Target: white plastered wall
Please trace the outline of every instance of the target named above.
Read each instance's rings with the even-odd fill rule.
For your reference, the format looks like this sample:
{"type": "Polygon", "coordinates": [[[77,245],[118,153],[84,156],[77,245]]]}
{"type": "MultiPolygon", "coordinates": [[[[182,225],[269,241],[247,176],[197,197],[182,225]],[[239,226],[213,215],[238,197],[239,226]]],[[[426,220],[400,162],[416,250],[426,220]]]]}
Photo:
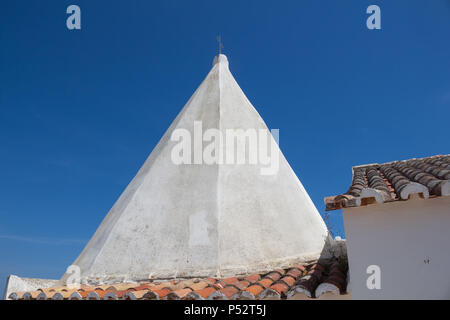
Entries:
{"type": "MultiPolygon", "coordinates": [[[[90,280],[133,279],[206,276],[228,276],[291,266],[295,263],[317,259],[322,252],[328,233],[326,226],[306,191],[283,155],[279,151],[279,170],[272,175],[261,175],[261,164],[203,164],[174,164],[171,158],[172,147],[178,143],[169,139],[176,128],[194,132],[194,121],[202,121],[203,130],[214,128],[222,131],[228,129],[243,129],[268,130],[263,120],[245,96],[229,70],[227,57],[220,55],[215,60],[210,72],[174,121],[142,167],[112,208],[80,255],[73,264],[80,267],[82,279],[90,280]]],[[[66,273],[62,279],[68,279],[66,273]]]]}
{"type": "Polygon", "coordinates": [[[450,196],[437,198],[423,199],[419,198],[395,202],[343,209],[344,222],[346,233],[352,293],[354,299],[450,299],[450,279],[449,275],[450,265],[450,196]],[[368,289],[367,280],[369,275],[366,268],[371,265],[376,265],[380,267],[380,280],[381,289],[368,289]]]}

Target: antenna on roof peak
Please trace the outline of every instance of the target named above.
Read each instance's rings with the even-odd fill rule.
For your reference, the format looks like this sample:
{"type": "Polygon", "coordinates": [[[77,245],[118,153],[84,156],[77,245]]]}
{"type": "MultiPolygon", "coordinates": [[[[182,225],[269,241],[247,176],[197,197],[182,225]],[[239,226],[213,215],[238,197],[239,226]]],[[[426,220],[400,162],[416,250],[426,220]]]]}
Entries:
{"type": "Polygon", "coordinates": [[[219,47],[219,55],[222,54],[223,45],[221,41],[221,36],[219,36],[221,35],[217,36],[217,40],[219,47]]]}

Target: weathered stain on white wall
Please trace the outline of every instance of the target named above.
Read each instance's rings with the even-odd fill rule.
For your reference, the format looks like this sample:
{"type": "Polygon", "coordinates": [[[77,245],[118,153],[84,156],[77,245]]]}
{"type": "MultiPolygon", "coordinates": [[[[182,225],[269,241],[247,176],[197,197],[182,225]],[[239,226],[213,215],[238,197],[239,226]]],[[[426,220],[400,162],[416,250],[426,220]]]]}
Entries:
{"type": "Polygon", "coordinates": [[[448,247],[450,243],[450,196],[431,199],[416,199],[352,208],[343,209],[344,223],[346,232],[352,295],[354,299],[450,299],[450,278],[448,274],[450,267],[450,251],[448,247]],[[380,289],[367,289],[367,280],[371,275],[367,273],[367,268],[371,265],[380,266],[380,289]]]}
{"type": "Polygon", "coordinates": [[[189,217],[189,247],[191,248],[197,246],[210,245],[210,240],[208,234],[208,229],[207,214],[205,211],[201,211],[194,214],[189,217]]]}

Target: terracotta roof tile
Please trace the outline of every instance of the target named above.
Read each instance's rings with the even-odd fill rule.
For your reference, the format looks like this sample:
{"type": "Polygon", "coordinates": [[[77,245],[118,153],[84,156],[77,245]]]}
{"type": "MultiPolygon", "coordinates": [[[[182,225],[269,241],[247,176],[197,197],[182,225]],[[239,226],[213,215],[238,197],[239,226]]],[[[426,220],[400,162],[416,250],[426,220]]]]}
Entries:
{"type": "MultiPolygon", "coordinates": [[[[110,285],[98,285],[100,286],[96,286],[95,289],[96,290],[102,290],[106,291],[107,289],[113,287],[110,285]]],[[[116,290],[115,288],[112,290],[116,290]]]]}
{"type": "Polygon", "coordinates": [[[38,296],[40,296],[38,295],[42,293],[42,291],[32,291],[34,292],[29,292],[27,296],[27,299],[37,299],[38,296]]]}
{"type": "Polygon", "coordinates": [[[265,278],[269,278],[273,281],[276,281],[280,279],[281,277],[280,273],[276,272],[271,272],[264,277],[265,278]]]}
{"type": "Polygon", "coordinates": [[[94,290],[85,291],[81,291],[79,290],[78,292],[84,300],[90,293],[94,291],[94,290]]]}
{"type": "Polygon", "coordinates": [[[339,195],[325,198],[326,210],[334,210],[349,207],[355,207],[368,205],[376,203],[381,203],[404,200],[408,200],[411,196],[415,194],[423,198],[446,196],[450,195],[450,155],[439,155],[418,159],[412,159],[401,161],[397,161],[381,164],[373,164],[353,167],[353,177],[351,186],[346,193],[339,195]]]}
{"type": "Polygon", "coordinates": [[[195,283],[191,285],[190,286],[190,287],[193,291],[198,290],[204,289],[205,288],[209,286],[208,282],[204,281],[200,281],[200,282],[195,283]]]}
{"type": "Polygon", "coordinates": [[[214,292],[207,298],[210,300],[228,300],[224,293],[223,293],[218,290],[214,292]]]}
{"type": "Polygon", "coordinates": [[[83,298],[79,292],[77,291],[73,291],[75,292],[71,293],[68,299],[71,300],[82,300],[83,298]]]}
{"type": "Polygon", "coordinates": [[[279,300],[282,298],[280,294],[275,290],[271,288],[268,288],[263,291],[258,298],[258,299],[267,300],[279,300]]]}
{"type": "MultiPolygon", "coordinates": [[[[169,288],[173,285],[172,284],[168,284],[166,281],[165,283],[157,284],[155,284],[149,285],[148,289],[154,291],[156,290],[160,290],[165,288],[169,288]]],[[[143,289],[141,288],[141,286],[139,286],[135,288],[143,289]]]]}
{"type": "Polygon", "coordinates": [[[7,298],[10,300],[18,300],[22,297],[23,293],[24,292],[12,292],[12,294],[11,292],[7,298]]]}
{"type": "Polygon", "coordinates": [[[94,286],[89,286],[83,285],[85,286],[82,286],[78,288],[77,289],[78,292],[84,292],[89,291],[87,292],[94,291],[96,287],[94,286]]]}
{"type": "Polygon", "coordinates": [[[49,297],[50,299],[55,300],[64,300],[64,296],[59,292],[55,292],[54,294],[49,297]]]}
{"type": "Polygon", "coordinates": [[[305,300],[313,297],[312,293],[300,286],[294,286],[294,287],[290,289],[287,293],[287,299],[298,300],[305,300]]]}
{"type": "Polygon", "coordinates": [[[118,291],[127,290],[133,288],[137,286],[139,286],[139,284],[135,283],[122,283],[118,284],[113,284],[114,290],[118,291]]]}
{"type": "Polygon", "coordinates": [[[255,300],[256,298],[250,291],[246,291],[244,290],[239,292],[230,299],[235,300],[255,300]]]}
{"type": "Polygon", "coordinates": [[[50,292],[51,294],[50,289],[42,289],[40,288],[36,290],[38,292],[43,293],[47,296],[50,292]]]}
{"type": "Polygon", "coordinates": [[[326,294],[330,294],[335,295],[337,296],[341,294],[340,290],[338,287],[331,283],[327,283],[325,282],[323,283],[322,283],[316,288],[315,293],[315,297],[318,298],[326,294]]]}
{"type": "Polygon", "coordinates": [[[292,277],[296,279],[298,278],[302,275],[302,271],[296,268],[293,268],[291,269],[285,274],[292,277]]]}
{"type": "Polygon", "coordinates": [[[19,297],[20,300],[31,300],[32,298],[31,293],[29,292],[23,292],[19,297]]]}
{"type": "Polygon", "coordinates": [[[170,286],[167,287],[171,289],[174,291],[181,289],[189,288],[190,286],[195,284],[194,280],[192,279],[188,279],[190,280],[181,280],[170,286]]]}
{"type": "Polygon", "coordinates": [[[271,289],[275,291],[280,295],[282,295],[286,293],[288,291],[289,287],[289,286],[284,283],[279,282],[271,286],[270,289],[271,289]]]}
{"type": "Polygon", "coordinates": [[[182,299],[192,291],[190,288],[186,288],[184,289],[180,289],[170,292],[166,297],[167,300],[178,300],[182,299]]]}
{"type": "Polygon", "coordinates": [[[148,299],[157,300],[162,299],[173,290],[169,289],[170,288],[162,288],[164,289],[151,290],[145,295],[147,298],[148,299]]]}
{"type": "Polygon", "coordinates": [[[272,278],[268,277],[269,278],[265,278],[257,282],[257,284],[261,285],[263,288],[267,288],[275,281],[272,278]]]}
{"type": "Polygon", "coordinates": [[[57,292],[62,290],[66,290],[68,288],[64,286],[60,286],[58,287],[54,287],[46,289],[44,289],[49,291],[47,292],[57,292]]]}
{"type": "Polygon", "coordinates": [[[224,288],[219,291],[226,296],[229,299],[234,295],[240,291],[237,287],[231,285],[224,288]]]}
{"type": "MultiPolygon", "coordinates": [[[[93,291],[91,292],[87,295],[85,299],[88,300],[100,300],[102,299],[96,291],[93,291]]],[[[102,292],[104,292],[103,290],[102,292]]]]}
{"type": "Polygon", "coordinates": [[[276,269],[271,272],[275,272],[277,273],[281,276],[282,276],[287,272],[283,269],[276,269]]]}
{"type": "Polygon", "coordinates": [[[210,284],[213,284],[217,282],[217,279],[215,278],[209,277],[204,280],[206,281],[210,284]]]}
{"type": "Polygon", "coordinates": [[[231,278],[227,278],[220,280],[222,281],[226,284],[228,285],[231,284],[239,282],[238,278],[236,277],[229,277],[231,278]]]}
{"type": "Polygon", "coordinates": [[[47,294],[44,292],[42,291],[37,295],[36,300],[47,300],[47,294]]]}
{"type": "Polygon", "coordinates": [[[298,264],[294,267],[297,269],[301,271],[302,273],[306,271],[305,266],[301,264],[298,264]]]}
{"type": "Polygon", "coordinates": [[[244,278],[251,283],[253,283],[261,279],[261,275],[256,273],[254,274],[252,274],[246,277],[244,278]]]}
{"type": "MultiPolygon", "coordinates": [[[[335,264],[331,265],[328,272],[328,276],[323,280],[321,284],[328,284],[332,285],[339,290],[339,293],[344,293],[346,290],[346,277],[345,270],[342,270],[342,268],[339,264],[335,263],[335,264]]],[[[317,293],[317,288],[316,291],[317,293]]]]}
{"type": "Polygon", "coordinates": [[[195,290],[195,294],[196,293],[202,297],[204,299],[208,299],[210,295],[216,291],[217,290],[213,287],[207,287],[199,290],[195,290]]]}
{"type": "Polygon", "coordinates": [[[221,282],[217,281],[219,282],[214,283],[216,284],[209,285],[212,287],[216,289],[217,290],[223,289],[225,286],[225,284],[221,282]]]}
{"type": "Polygon", "coordinates": [[[130,291],[126,293],[123,298],[125,300],[136,300],[143,299],[145,294],[150,290],[144,289],[144,290],[130,291]]]}
{"type": "Polygon", "coordinates": [[[117,293],[119,291],[109,291],[103,296],[103,300],[119,300],[119,297],[117,293]]]}
{"type": "Polygon", "coordinates": [[[285,269],[277,269],[270,272],[220,279],[211,278],[163,281],[149,281],[138,283],[124,283],[90,286],[83,286],[78,289],[70,289],[66,287],[57,287],[37,290],[32,292],[16,292],[9,295],[8,299],[63,299],[146,300],[163,299],[172,300],[184,299],[188,300],[215,299],[298,299],[321,297],[338,294],[345,294],[347,282],[346,275],[346,266],[336,262],[325,265],[316,263],[306,265],[299,265],[285,269]]]}
{"type": "Polygon", "coordinates": [[[304,290],[308,295],[312,296],[317,286],[318,286],[322,279],[322,271],[318,268],[311,268],[307,275],[304,276],[300,278],[300,280],[296,283],[296,287],[304,290]]]}
{"type": "Polygon", "coordinates": [[[256,284],[249,287],[244,291],[246,291],[250,293],[254,296],[257,297],[260,293],[264,291],[264,287],[256,284]]]}
{"type": "Polygon", "coordinates": [[[138,291],[150,289],[150,288],[155,287],[155,286],[149,283],[144,283],[139,285],[135,287],[134,286],[134,290],[138,291]]]}
{"type": "Polygon", "coordinates": [[[281,282],[285,283],[288,287],[290,287],[294,285],[296,281],[296,278],[292,277],[293,276],[284,276],[284,277],[280,279],[280,283],[281,282]]]}
{"type": "Polygon", "coordinates": [[[310,268],[309,267],[310,271],[308,271],[308,273],[312,270],[317,270],[321,272],[324,272],[326,270],[325,266],[319,263],[317,263],[313,264],[310,268]]]}
{"type": "Polygon", "coordinates": [[[60,293],[63,297],[64,299],[68,299],[74,292],[78,292],[77,289],[65,290],[64,289],[57,292],[60,293]]]}
{"type": "Polygon", "coordinates": [[[250,282],[246,280],[242,280],[238,282],[233,284],[233,285],[237,287],[238,289],[243,290],[249,286],[250,284],[250,282]]]}

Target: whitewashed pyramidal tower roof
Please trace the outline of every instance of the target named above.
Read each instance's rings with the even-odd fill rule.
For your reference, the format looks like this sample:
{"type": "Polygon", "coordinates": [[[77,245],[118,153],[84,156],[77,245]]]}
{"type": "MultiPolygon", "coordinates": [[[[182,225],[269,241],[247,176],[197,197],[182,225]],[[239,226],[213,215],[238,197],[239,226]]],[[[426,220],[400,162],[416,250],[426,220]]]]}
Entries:
{"type": "Polygon", "coordinates": [[[263,120],[244,94],[229,70],[227,57],[221,54],[215,58],[210,72],[181,111],[138,172],[106,216],[89,242],[73,264],[79,266],[83,280],[128,278],[134,280],[157,278],[210,276],[226,276],[268,270],[318,258],[324,246],[328,233],[326,226],[307,193],[281,152],[279,154],[279,168],[276,174],[268,175],[261,174],[262,164],[198,164],[175,164],[171,157],[173,147],[180,142],[170,140],[175,129],[186,129],[194,136],[194,121],[201,121],[204,133],[209,128],[224,129],[245,129],[268,130],[263,120]]]}

